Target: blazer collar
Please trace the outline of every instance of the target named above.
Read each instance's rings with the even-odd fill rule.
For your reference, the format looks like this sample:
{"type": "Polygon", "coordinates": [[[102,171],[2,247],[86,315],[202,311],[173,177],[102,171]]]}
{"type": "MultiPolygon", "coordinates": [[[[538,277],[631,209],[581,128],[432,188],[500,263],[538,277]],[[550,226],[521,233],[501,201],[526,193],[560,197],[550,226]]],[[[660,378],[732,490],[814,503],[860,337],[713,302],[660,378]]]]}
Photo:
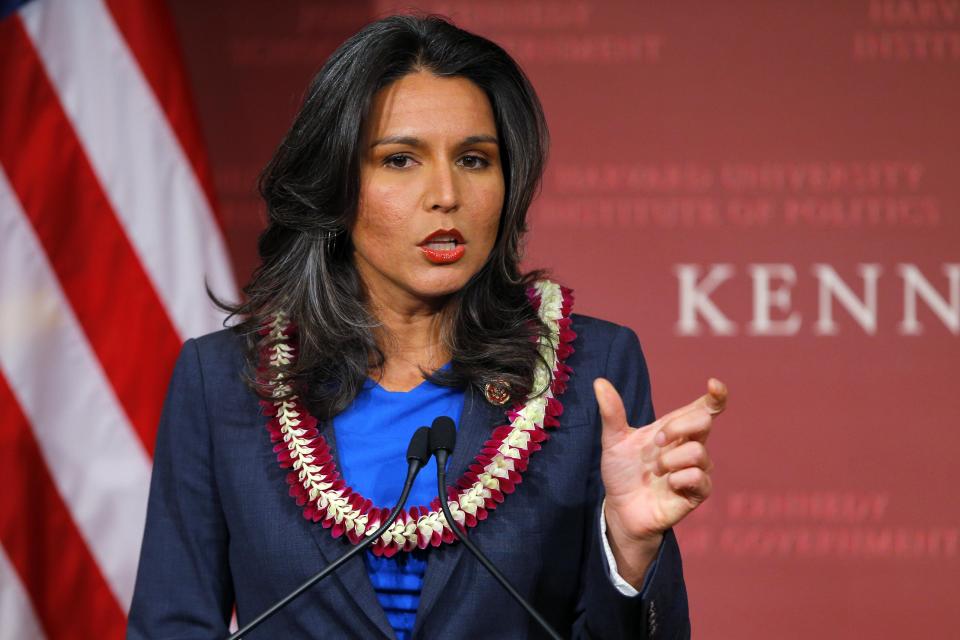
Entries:
{"type": "MultiPolygon", "coordinates": [[[[387,638],[395,638],[395,634],[377,597],[367,572],[363,556],[364,552],[356,555],[343,565],[329,578],[339,583],[341,594],[347,601],[351,601],[387,638]]],[[[350,547],[341,540],[332,538],[329,530],[325,529],[317,522],[310,526],[311,534],[327,564],[331,563],[348,551],[350,547]]],[[[320,426],[320,431],[328,443],[337,466],[339,467],[335,434],[332,421],[326,420],[320,426]]]]}
{"type": "MultiPolygon", "coordinates": [[[[465,392],[464,405],[458,430],[456,447],[447,467],[447,486],[454,484],[466,471],[483,445],[490,437],[494,428],[505,422],[504,409],[490,404],[478,390],[471,386],[465,392]]],[[[444,590],[453,572],[459,564],[464,553],[468,553],[458,540],[452,544],[444,544],[437,548],[431,548],[424,577],[413,633],[413,637],[417,637],[418,632],[444,590]]]]}

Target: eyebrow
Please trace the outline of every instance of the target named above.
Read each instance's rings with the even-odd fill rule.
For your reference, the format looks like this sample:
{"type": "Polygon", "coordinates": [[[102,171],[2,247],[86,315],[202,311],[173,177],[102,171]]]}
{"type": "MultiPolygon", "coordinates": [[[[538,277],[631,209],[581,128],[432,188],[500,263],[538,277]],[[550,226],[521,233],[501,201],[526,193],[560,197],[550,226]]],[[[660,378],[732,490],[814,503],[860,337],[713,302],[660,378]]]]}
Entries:
{"type": "MultiPolygon", "coordinates": [[[[423,141],[418,138],[411,136],[388,136],[376,140],[370,145],[370,149],[379,145],[394,144],[399,144],[417,147],[423,147],[423,141]]],[[[467,146],[480,143],[491,143],[497,145],[499,140],[494,136],[484,134],[469,136],[463,139],[458,146],[467,146]]]]}

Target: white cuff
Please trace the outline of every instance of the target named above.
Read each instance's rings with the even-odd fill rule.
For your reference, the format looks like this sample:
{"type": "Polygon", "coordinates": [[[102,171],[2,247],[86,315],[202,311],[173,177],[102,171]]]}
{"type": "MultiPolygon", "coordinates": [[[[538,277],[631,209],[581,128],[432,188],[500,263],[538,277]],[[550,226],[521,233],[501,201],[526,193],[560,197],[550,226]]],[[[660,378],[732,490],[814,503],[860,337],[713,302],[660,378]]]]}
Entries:
{"type": "Polygon", "coordinates": [[[600,523],[601,538],[609,569],[610,569],[610,576],[613,584],[621,594],[630,597],[638,596],[640,592],[636,589],[619,574],[615,558],[606,535],[607,529],[605,518],[605,498],[601,506],[600,523]]]}

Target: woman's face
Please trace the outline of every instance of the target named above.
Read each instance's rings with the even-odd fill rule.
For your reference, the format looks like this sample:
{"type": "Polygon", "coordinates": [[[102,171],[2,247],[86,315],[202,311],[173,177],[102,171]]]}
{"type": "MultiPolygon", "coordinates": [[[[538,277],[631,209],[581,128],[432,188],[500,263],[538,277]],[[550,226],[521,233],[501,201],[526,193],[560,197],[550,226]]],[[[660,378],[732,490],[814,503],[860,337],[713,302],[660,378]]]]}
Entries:
{"type": "Polygon", "coordinates": [[[377,302],[406,306],[430,302],[461,289],[484,264],[495,242],[505,190],[495,123],[491,106],[484,92],[467,78],[440,78],[426,71],[406,75],[376,94],[362,139],[361,182],[358,210],[352,234],[355,263],[368,290],[377,302]]]}

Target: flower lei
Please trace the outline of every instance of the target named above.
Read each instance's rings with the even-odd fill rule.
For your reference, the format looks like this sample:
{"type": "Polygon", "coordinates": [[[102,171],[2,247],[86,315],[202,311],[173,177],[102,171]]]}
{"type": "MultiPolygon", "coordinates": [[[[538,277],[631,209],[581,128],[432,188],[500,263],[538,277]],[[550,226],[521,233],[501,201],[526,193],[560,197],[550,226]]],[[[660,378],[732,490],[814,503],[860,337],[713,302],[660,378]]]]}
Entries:
{"type": "MultiPolygon", "coordinates": [[[[532,305],[549,329],[549,338],[541,338],[539,348],[545,362],[551,364],[551,372],[542,361],[536,367],[533,389],[543,388],[552,379],[549,390],[540,396],[529,396],[525,403],[516,403],[505,412],[510,423],[496,427],[469,468],[448,491],[447,500],[452,515],[462,530],[476,526],[521,482],[531,456],[549,436],[545,429],[558,427],[562,406],[556,398],[564,392],[572,369],[563,362],[575,350],[570,345],[576,336],[569,317],[573,299],[571,290],[547,280],[540,280],[526,291],[532,305]]],[[[286,478],[290,494],[303,509],[304,517],[330,529],[335,539],[345,535],[354,544],[375,531],[389,514],[390,508],[378,507],[350,488],[340,476],[328,444],[317,428],[318,421],[308,413],[296,395],[284,399],[260,401],[265,415],[272,417],[266,425],[281,467],[291,469],[286,478]]],[[[394,523],[371,547],[375,555],[391,557],[400,551],[409,551],[453,542],[455,537],[440,507],[439,497],[427,506],[416,506],[400,513],[394,523]]],[[[296,348],[288,344],[296,329],[279,314],[264,330],[261,375],[280,366],[288,366],[295,357],[296,348]]],[[[270,379],[260,379],[276,398],[291,393],[279,372],[270,379]]]]}

